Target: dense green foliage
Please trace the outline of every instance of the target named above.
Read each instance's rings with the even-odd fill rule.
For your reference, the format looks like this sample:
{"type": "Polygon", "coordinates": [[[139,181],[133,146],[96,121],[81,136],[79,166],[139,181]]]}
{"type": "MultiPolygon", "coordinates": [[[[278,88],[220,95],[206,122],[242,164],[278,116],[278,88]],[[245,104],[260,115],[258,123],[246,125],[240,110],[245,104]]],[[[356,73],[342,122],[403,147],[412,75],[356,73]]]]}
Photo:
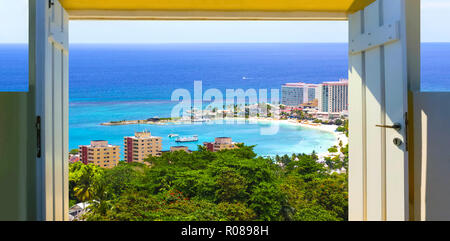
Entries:
{"type": "Polygon", "coordinates": [[[274,159],[259,157],[253,152],[253,147],[241,145],[239,149],[222,151],[213,154],[200,146],[198,151],[189,154],[182,151],[165,153],[160,157],[151,157],[147,159],[150,166],[136,163],[129,164],[123,163],[112,169],[105,169],[79,163],[70,164],[70,196],[72,203],[91,200],[90,212],[84,217],[88,220],[200,220],[204,221],[215,220],[227,221],[236,220],[261,220],[282,221],[286,220],[317,221],[347,220],[347,175],[335,173],[326,165],[318,162],[317,154],[307,155],[302,154],[278,157],[274,159]]]}
{"type": "Polygon", "coordinates": [[[345,133],[348,138],[349,131],[348,124],[348,120],[345,120],[342,124],[342,126],[339,126],[336,130],[337,132],[341,132],[345,133]]]}

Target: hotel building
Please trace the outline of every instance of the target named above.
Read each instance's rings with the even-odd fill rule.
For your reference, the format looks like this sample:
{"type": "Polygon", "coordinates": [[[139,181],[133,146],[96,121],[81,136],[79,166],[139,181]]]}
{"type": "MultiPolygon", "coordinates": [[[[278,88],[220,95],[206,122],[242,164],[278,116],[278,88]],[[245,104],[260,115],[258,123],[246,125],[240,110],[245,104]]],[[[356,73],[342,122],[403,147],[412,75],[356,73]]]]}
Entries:
{"type": "Polygon", "coordinates": [[[281,104],[288,106],[298,106],[302,104],[314,101],[317,97],[317,89],[320,85],[313,84],[309,84],[298,82],[300,83],[287,83],[282,86],[282,99],[281,104]]]}
{"type": "Polygon", "coordinates": [[[146,131],[142,132],[136,132],[134,136],[124,137],[124,157],[127,163],[135,162],[144,163],[144,159],[145,159],[149,156],[161,156],[162,150],[162,137],[152,136],[150,132],[146,131]]]}
{"type": "Polygon", "coordinates": [[[320,85],[318,92],[318,98],[319,112],[338,113],[348,110],[348,80],[342,79],[340,81],[332,82],[325,82],[320,85]]]}
{"type": "Polygon", "coordinates": [[[204,145],[208,151],[215,152],[228,149],[234,149],[238,148],[236,145],[236,143],[232,142],[232,138],[228,137],[217,137],[214,142],[205,142],[204,145]]]}
{"type": "Polygon", "coordinates": [[[83,145],[79,146],[79,151],[80,161],[85,164],[93,164],[100,167],[105,168],[112,168],[118,165],[120,158],[120,147],[118,146],[108,144],[108,142],[103,140],[97,140],[95,141],[91,141],[91,145],[83,145]]]}

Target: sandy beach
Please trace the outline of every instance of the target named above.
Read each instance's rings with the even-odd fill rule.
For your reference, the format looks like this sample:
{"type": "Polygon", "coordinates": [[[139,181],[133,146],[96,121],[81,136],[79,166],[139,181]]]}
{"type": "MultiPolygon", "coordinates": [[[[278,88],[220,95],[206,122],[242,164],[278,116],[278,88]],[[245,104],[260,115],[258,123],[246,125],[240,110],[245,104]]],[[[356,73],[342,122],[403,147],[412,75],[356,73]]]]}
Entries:
{"type": "Polygon", "coordinates": [[[241,118],[228,118],[230,119],[225,118],[225,120],[242,120],[240,121],[247,120],[254,123],[261,122],[268,122],[275,123],[292,125],[299,126],[306,128],[310,128],[312,129],[324,131],[332,133],[336,136],[336,144],[334,145],[338,146],[339,145],[339,141],[343,141],[342,142],[344,146],[349,143],[348,142],[348,138],[344,133],[340,132],[336,132],[336,129],[340,126],[334,125],[328,125],[312,123],[313,122],[307,121],[301,122],[301,123],[296,120],[279,120],[268,118],[262,118],[252,117],[247,119],[241,118]]]}
{"type": "MultiPolygon", "coordinates": [[[[242,121],[246,120],[252,123],[259,123],[263,122],[268,123],[276,123],[281,124],[298,126],[306,128],[309,128],[317,130],[329,132],[334,134],[336,138],[334,145],[339,147],[339,144],[342,140],[342,145],[345,146],[349,143],[348,138],[344,133],[335,131],[339,127],[336,125],[328,125],[313,123],[309,121],[305,121],[299,122],[296,120],[279,120],[270,118],[252,117],[247,119],[240,117],[234,118],[225,118],[226,121],[242,121]]],[[[325,157],[336,155],[336,154],[328,152],[324,152],[322,153],[318,153],[319,161],[323,161],[325,157]]]]}
{"type": "MultiPolygon", "coordinates": [[[[338,151],[339,149],[339,144],[342,140],[342,146],[346,146],[349,142],[348,137],[344,134],[346,133],[338,132],[335,130],[339,127],[336,125],[329,125],[317,124],[308,122],[300,123],[296,123],[293,121],[287,121],[292,124],[307,128],[310,128],[318,130],[326,131],[332,133],[336,136],[336,142],[333,144],[338,147],[338,151]]],[[[324,162],[324,157],[336,156],[336,153],[331,153],[327,151],[328,152],[318,153],[319,161],[320,162],[324,162]]],[[[340,150],[339,152],[341,155],[340,150]]]]}

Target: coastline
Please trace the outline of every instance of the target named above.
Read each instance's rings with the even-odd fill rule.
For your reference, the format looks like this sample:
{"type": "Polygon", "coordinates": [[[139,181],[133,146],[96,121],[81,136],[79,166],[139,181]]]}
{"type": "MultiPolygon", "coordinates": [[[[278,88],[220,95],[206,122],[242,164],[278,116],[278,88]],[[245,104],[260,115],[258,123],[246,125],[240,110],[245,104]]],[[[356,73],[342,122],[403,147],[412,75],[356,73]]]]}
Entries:
{"type": "MultiPolygon", "coordinates": [[[[349,139],[344,133],[335,131],[339,127],[336,125],[328,125],[312,123],[309,121],[305,121],[299,122],[295,120],[283,120],[268,118],[264,118],[252,117],[248,118],[238,117],[233,118],[228,118],[228,120],[241,120],[241,121],[245,120],[256,123],[261,122],[277,122],[280,124],[284,124],[296,126],[323,131],[331,133],[335,136],[336,140],[333,145],[340,147],[339,146],[340,141],[342,141],[342,145],[345,146],[349,143],[349,139]]],[[[334,156],[337,154],[326,151],[327,152],[317,153],[319,160],[323,161],[324,157],[334,156]]],[[[224,119],[227,120],[227,118],[224,119]]]]}
{"type": "MultiPolygon", "coordinates": [[[[322,124],[314,125],[303,123],[297,123],[298,125],[306,128],[310,128],[318,130],[326,131],[334,134],[336,138],[336,140],[333,146],[337,146],[339,151],[339,144],[341,140],[344,148],[349,142],[349,140],[345,133],[335,131],[339,127],[336,125],[324,125],[322,124]]],[[[327,151],[322,153],[318,153],[319,160],[320,162],[324,162],[324,158],[327,157],[336,156],[336,153],[331,153],[327,151]]],[[[342,152],[338,151],[339,155],[342,154],[340,153],[342,152]]]]}
{"type": "MultiPolygon", "coordinates": [[[[218,121],[229,122],[227,123],[238,122],[247,122],[252,124],[265,123],[275,123],[283,125],[288,125],[312,129],[325,132],[332,133],[335,137],[335,141],[330,147],[334,146],[339,146],[339,142],[342,141],[343,146],[348,145],[348,137],[344,133],[340,132],[336,132],[338,125],[326,125],[318,123],[313,123],[310,121],[301,121],[290,119],[292,120],[283,120],[270,118],[258,117],[251,117],[247,118],[241,117],[228,117],[224,118],[216,119],[212,119],[209,121],[203,123],[210,124],[218,121]]],[[[168,125],[191,124],[195,124],[195,122],[188,121],[184,120],[169,120],[165,117],[164,120],[157,121],[139,120],[120,121],[113,123],[101,123],[100,125],[106,126],[129,125],[143,124],[154,125],[168,125]]],[[[325,157],[334,156],[337,154],[326,151],[324,152],[316,153],[319,157],[319,161],[323,161],[325,157]]]]}

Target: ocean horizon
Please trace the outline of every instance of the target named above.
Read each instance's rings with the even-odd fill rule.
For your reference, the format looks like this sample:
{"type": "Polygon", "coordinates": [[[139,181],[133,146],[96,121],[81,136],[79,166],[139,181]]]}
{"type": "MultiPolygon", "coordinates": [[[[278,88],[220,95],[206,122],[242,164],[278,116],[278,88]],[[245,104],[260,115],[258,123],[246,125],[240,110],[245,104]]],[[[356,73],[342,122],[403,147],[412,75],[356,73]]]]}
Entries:
{"type": "MultiPolygon", "coordinates": [[[[70,45],[69,70],[69,143],[71,150],[96,139],[104,139],[123,148],[123,137],[132,135],[136,131],[149,130],[155,135],[163,137],[163,149],[167,150],[172,145],[177,145],[166,136],[172,133],[183,135],[200,135],[199,143],[187,144],[192,150],[204,141],[212,141],[217,136],[231,136],[235,142],[243,142],[249,145],[256,145],[255,150],[259,155],[265,155],[319,152],[326,151],[335,141],[335,137],[332,133],[289,126],[281,126],[279,133],[274,136],[261,136],[258,130],[266,124],[202,125],[180,125],[166,126],[144,125],[122,126],[99,126],[102,122],[143,119],[154,117],[169,117],[172,108],[176,103],[170,101],[172,92],[181,87],[193,93],[194,80],[203,81],[203,91],[214,88],[225,93],[226,89],[280,89],[281,85],[288,82],[320,83],[326,81],[335,81],[348,76],[348,49],[346,43],[321,44],[311,43],[304,44],[286,43],[256,43],[202,44],[119,44],[74,44],[70,45]]],[[[422,47],[422,91],[450,91],[450,43],[424,43],[422,47]]],[[[27,45],[0,45],[0,91],[27,91],[28,74],[27,45]]]]}

